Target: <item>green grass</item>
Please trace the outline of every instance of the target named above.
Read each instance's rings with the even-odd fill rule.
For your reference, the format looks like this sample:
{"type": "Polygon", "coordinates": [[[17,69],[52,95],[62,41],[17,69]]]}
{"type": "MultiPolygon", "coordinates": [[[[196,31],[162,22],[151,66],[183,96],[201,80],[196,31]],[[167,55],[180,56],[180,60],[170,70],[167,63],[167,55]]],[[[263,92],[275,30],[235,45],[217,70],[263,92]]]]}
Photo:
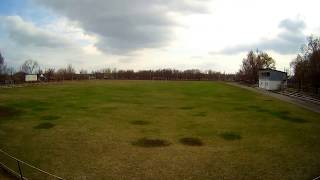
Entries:
{"type": "MultiPolygon", "coordinates": [[[[320,115],[279,100],[222,83],[212,82],[123,81],[82,81],[12,89],[0,89],[0,148],[23,160],[43,169],[68,179],[217,179],[310,179],[320,175],[320,115]]],[[[26,175],[36,178],[40,176],[22,166],[26,175]]]]}

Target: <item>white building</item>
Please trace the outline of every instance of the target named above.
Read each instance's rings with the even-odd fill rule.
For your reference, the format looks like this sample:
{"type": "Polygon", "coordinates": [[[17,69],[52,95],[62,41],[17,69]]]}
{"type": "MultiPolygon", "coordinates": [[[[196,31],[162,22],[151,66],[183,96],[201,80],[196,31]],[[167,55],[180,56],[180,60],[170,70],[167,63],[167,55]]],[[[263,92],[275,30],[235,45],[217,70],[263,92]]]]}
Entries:
{"type": "Polygon", "coordinates": [[[268,90],[277,90],[284,89],[287,85],[287,73],[284,72],[271,69],[261,69],[259,72],[259,88],[265,89],[268,90]]]}
{"type": "Polygon", "coordinates": [[[34,82],[38,81],[38,77],[37,74],[26,74],[25,77],[25,82],[34,82]]]}

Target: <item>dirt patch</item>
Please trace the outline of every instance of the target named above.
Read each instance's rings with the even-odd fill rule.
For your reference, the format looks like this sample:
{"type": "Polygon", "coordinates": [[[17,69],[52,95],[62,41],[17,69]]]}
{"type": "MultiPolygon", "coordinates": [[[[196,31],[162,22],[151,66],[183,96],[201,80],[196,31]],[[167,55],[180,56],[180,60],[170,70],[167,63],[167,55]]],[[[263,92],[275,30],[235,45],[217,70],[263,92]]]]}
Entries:
{"type": "Polygon", "coordinates": [[[52,123],[41,123],[36,126],[34,126],[34,129],[49,129],[54,127],[56,125],[52,123]]]}
{"type": "Polygon", "coordinates": [[[62,118],[60,116],[48,115],[44,115],[46,116],[42,116],[41,119],[42,120],[56,120],[62,118]]]}
{"type": "Polygon", "coordinates": [[[238,140],[242,139],[241,135],[237,133],[233,132],[225,132],[221,134],[220,133],[220,137],[222,137],[224,139],[229,141],[238,140]]]}
{"type": "Polygon", "coordinates": [[[132,142],[132,145],[137,146],[149,148],[158,147],[165,147],[171,145],[171,143],[165,140],[159,139],[153,139],[145,138],[141,138],[136,141],[132,142]]]}
{"type": "Polygon", "coordinates": [[[141,120],[138,120],[134,121],[129,122],[134,125],[146,125],[150,124],[150,122],[141,120]]]}
{"type": "Polygon", "coordinates": [[[12,117],[16,115],[18,115],[22,112],[16,109],[4,106],[0,106],[0,119],[3,118],[8,118],[12,117]]]}
{"type": "Polygon", "coordinates": [[[185,145],[192,146],[203,146],[204,144],[200,139],[191,137],[185,137],[187,138],[182,138],[178,141],[181,141],[179,142],[185,145]]]}

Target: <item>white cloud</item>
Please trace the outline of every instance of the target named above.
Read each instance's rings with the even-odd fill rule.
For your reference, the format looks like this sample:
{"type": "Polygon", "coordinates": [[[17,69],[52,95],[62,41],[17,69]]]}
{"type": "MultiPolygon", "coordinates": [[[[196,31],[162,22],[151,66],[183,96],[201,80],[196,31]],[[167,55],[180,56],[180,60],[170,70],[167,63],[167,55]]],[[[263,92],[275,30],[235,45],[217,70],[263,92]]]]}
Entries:
{"type": "Polygon", "coordinates": [[[54,0],[33,0],[38,3],[45,6],[79,24],[86,32],[94,34],[98,37],[98,41],[95,46],[106,53],[124,54],[143,49],[165,47],[174,37],[171,31],[176,27],[181,25],[173,18],[172,14],[177,14],[184,15],[196,13],[207,13],[207,0],[194,1],[190,0],[182,0],[178,1],[166,0],[116,0],[95,0],[91,1],[83,0],[54,0]]]}
{"type": "Polygon", "coordinates": [[[277,52],[281,54],[293,54],[297,53],[300,49],[301,45],[305,42],[306,37],[303,31],[305,28],[305,22],[298,19],[294,20],[290,19],[283,19],[279,24],[279,28],[283,29],[282,30],[278,35],[270,39],[265,38],[260,40],[257,42],[250,44],[242,44],[229,47],[225,48],[222,50],[218,52],[212,52],[213,54],[217,53],[226,54],[235,54],[241,52],[249,52],[247,51],[258,49],[264,51],[273,50],[271,51],[277,52]]]}
{"type": "Polygon", "coordinates": [[[6,31],[9,35],[10,39],[11,39],[15,42],[25,46],[34,46],[43,47],[56,48],[63,47],[63,48],[72,46],[71,45],[71,43],[66,40],[65,39],[58,36],[53,33],[38,28],[33,25],[32,23],[24,21],[21,17],[17,16],[8,16],[4,17],[0,17],[0,21],[6,30],[6,31]]]}

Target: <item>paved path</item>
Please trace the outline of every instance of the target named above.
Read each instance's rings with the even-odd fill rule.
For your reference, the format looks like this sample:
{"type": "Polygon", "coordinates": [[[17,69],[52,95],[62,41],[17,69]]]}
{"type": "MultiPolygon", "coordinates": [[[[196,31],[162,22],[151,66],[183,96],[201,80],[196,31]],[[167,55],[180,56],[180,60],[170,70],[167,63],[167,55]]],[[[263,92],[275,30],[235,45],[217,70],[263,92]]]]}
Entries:
{"type": "Polygon", "coordinates": [[[309,110],[315,112],[320,113],[320,105],[309,102],[294,98],[283,95],[276,93],[268,91],[261,89],[250,87],[243,85],[242,85],[238,83],[226,83],[228,84],[242,88],[252,91],[270,96],[281,100],[284,101],[294,104],[309,110]]]}

